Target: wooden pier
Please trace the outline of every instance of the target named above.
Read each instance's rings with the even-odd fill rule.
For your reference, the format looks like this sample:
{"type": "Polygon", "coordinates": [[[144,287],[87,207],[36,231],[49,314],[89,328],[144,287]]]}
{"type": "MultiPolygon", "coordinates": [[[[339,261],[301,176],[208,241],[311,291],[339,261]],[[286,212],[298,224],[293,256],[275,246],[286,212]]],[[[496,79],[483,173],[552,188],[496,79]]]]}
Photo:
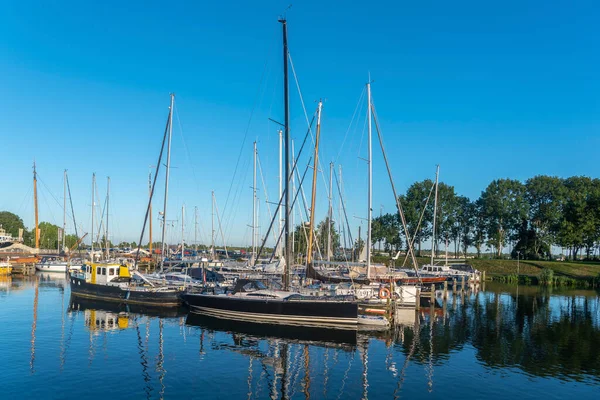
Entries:
{"type": "Polygon", "coordinates": [[[35,264],[33,263],[14,263],[16,264],[12,264],[12,274],[15,275],[21,275],[25,276],[34,275],[36,270],[35,268],[35,264]]]}

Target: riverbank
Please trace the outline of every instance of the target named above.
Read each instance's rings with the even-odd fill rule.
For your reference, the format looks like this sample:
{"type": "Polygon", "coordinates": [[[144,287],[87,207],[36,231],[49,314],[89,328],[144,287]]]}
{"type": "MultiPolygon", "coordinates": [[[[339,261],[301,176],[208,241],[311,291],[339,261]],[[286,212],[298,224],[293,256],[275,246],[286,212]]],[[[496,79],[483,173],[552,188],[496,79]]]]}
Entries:
{"type": "MultiPolygon", "coordinates": [[[[485,271],[487,279],[498,280],[504,282],[518,282],[532,284],[537,284],[540,276],[545,269],[551,270],[556,285],[585,286],[593,286],[600,287],[600,262],[572,261],[545,261],[523,260],[491,259],[479,259],[473,258],[465,261],[480,271],[485,271]]],[[[420,266],[430,263],[430,259],[426,257],[417,257],[417,261],[420,266]]],[[[374,259],[375,262],[389,263],[390,257],[376,256],[374,259]]],[[[397,262],[396,265],[402,264],[397,262]]],[[[452,262],[451,258],[448,262],[452,262]]]]}

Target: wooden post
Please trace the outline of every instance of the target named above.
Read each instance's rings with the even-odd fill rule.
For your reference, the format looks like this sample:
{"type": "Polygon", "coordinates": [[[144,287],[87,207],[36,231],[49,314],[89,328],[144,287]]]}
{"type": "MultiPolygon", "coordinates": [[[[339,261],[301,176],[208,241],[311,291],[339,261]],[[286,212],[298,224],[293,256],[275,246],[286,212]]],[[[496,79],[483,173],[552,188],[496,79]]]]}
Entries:
{"type": "Polygon", "coordinates": [[[435,284],[432,284],[431,287],[431,307],[434,307],[435,303],[435,284]]]}
{"type": "Polygon", "coordinates": [[[457,287],[457,282],[456,278],[453,278],[452,292],[453,296],[455,292],[457,287]]]}
{"type": "Polygon", "coordinates": [[[419,311],[420,307],[420,300],[421,294],[420,287],[417,287],[416,292],[416,303],[415,305],[416,311],[419,311]]]}
{"type": "Polygon", "coordinates": [[[448,283],[447,281],[444,281],[443,300],[447,299],[447,295],[448,283]]]}
{"type": "Polygon", "coordinates": [[[464,291],[465,289],[465,277],[463,274],[461,277],[461,291],[464,291]]]}
{"type": "Polygon", "coordinates": [[[483,283],[486,279],[486,271],[482,271],[481,276],[481,280],[483,283]]]}

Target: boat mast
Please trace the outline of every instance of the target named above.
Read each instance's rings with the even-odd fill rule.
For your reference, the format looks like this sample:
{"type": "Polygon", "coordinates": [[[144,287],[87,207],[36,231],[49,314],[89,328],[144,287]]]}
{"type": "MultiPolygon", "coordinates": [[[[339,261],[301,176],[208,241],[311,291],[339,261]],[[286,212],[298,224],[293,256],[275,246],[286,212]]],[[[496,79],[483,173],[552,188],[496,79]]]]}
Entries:
{"type": "Polygon", "coordinates": [[[109,249],[109,204],[110,182],[110,177],[107,177],[107,188],[106,209],[106,222],[105,239],[106,253],[106,257],[107,261],[110,256],[109,249]]]}
{"type": "Polygon", "coordinates": [[[310,211],[309,232],[307,252],[307,266],[311,264],[312,260],[312,252],[315,226],[314,225],[314,220],[316,197],[316,192],[318,164],[318,153],[320,138],[321,115],[322,107],[322,103],[320,100],[318,104],[317,123],[315,145],[315,150],[313,170],[312,194],[310,211]]]}
{"type": "Polygon", "coordinates": [[[39,244],[40,240],[39,229],[38,208],[37,195],[37,180],[36,165],[34,160],[33,167],[33,177],[34,199],[34,204],[35,226],[35,247],[38,251],[39,254],[39,244]]]}
{"type": "Polygon", "coordinates": [[[91,215],[91,251],[90,255],[91,259],[91,263],[95,262],[94,261],[94,234],[93,236],[94,230],[94,205],[95,197],[94,199],[95,185],[95,173],[93,173],[92,182],[92,203],[91,208],[92,206],[91,215]]]}
{"type": "Polygon", "coordinates": [[[171,144],[172,138],[172,123],[174,108],[174,100],[175,94],[173,93],[169,96],[171,96],[169,117],[169,132],[168,136],[167,159],[166,170],[165,187],[165,191],[163,211],[163,219],[161,245],[161,272],[163,271],[164,267],[165,249],[166,251],[165,241],[166,227],[167,221],[166,216],[168,201],[168,192],[170,169],[171,144]]]}
{"type": "Polygon", "coordinates": [[[290,216],[290,192],[289,188],[290,172],[290,143],[289,120],[289,95],[288,72],[288,54],[287,31],[287,22],[284,17],[278,21],[282,23],[283,43],[283,62],[284,84],[284,110],[285,116],[284,120],[285,134],[285,219],[284,223],[285,247],[285,262],[284,289],[289,289],[290,281],[290,270],[292,259],[290,237],[289,214],[290,216]]]}
{"type": "Polygon", "coordinates": [[[342,168],[341,163],[338,167],[339,173],[339,180],[338,187],[339,193],[338,220],[338,232],[340,236],[339,247],[343,246],[344,250],[344,260],[345,258],[345,240],[344,225],[342,222],[342,203],[341,188],[342,172],[342,168]],[[342,238],[344,242],[344,245],[342,245],[342,238]]]}
{"type": "Polygon", "coordinates": [[[215,257],[214,244],[214,205],[215,201],[214,190],[212,192],[211,217],[211,257],[213,261],[215,257]]]}
{"type": "MultiPolygon", "coordinates": [[[[282,172],[283,161],[282,157],[283,153],[283,133],[281,129],[278,131],[279,137],[279,198],[280,200],[283,192],[283,170],[282,172]]],[[[280,235],[282,230],[283,224],[283,214],[282,209],[283,208],[279,207],[279,233],[280,235]]],[[[281,258],[282,253],[281,248],[281,242],[278,246],[278,254],[281,258]]]]}
{"type": "Polygon", "coordinates": [[[370,75],[369,76],[369,81],[367,85],[368,113],[367,111],[368,125],[368,196],[367,236],[366,247],[367,275],[367,279],[370,279],[371,275],[370,266],[371,268],[371,233],[372,205],[372,127],[371,122],[372,118],[371,111],[371,98],[370,75]]]}
{"type": "Polygon", "coordinates": [[[66,169],[64,170],[63,181],[64,186],[63,191],[63,224],[62,241],[62,245],[63,251],[65,247],[66,231],[66,179],[67,171],[66,169]]]}
{"type": "Polygon", "coordinates": [[[256,227],[257,223],[256,212],[256,192],[257,178],[256,171],[257,155],[256,140],[253,145],[253,185],[252,190],[253,188],[253,206],[252,229],[252,246],[251,265],[254,265],[255,261],[256,253],[256,227]]]}
{"type": "Polygon", "coordinates": [[[184,227],[185,209],[185,205],[182,205],[182,225],[181,252],[181,258],[183,262],[184,254],[184,227]]]}
{"type": "Polygon", "coordinates": [[[333,162],[330,162],[330,166],[329,189],[329,199],[328,222],[328,228],[327,257],[327,261],[331,261],[332,249],[332,215],[333,211],[332,206],[332,193],[333,171],[334,166],[333,162]]]}
{"type": "Polygon", "coordinates": [[[194,240],[195,248],[196,252],[198,250],[197,239],[197,227],[198,223],[197,221],[198,213],[198,209],[196,205],[194,208],[194,229],[194,240]]]}
{"type": "Polygon", "coordinates": [[[149,210],[149,217],[150,215],[149,222],[149,248],[150,256],[152,257],[153,250],[152,237],[152,206],[152,173],[150,169],[149,173],[149,177],[148,181],[149,185],[149,195],[150,199],[149,210]]]}
{"type": "Polygon", "coordinates": [[[439,165],[437,165],[436,172],[435,190],[434,205],[433,222],[432,233],[431,254],[431,258],[430,265],[434,265],[435,246],[436,240],[436,217],[437,211],[438,189],[439,169],[439,165]]]}

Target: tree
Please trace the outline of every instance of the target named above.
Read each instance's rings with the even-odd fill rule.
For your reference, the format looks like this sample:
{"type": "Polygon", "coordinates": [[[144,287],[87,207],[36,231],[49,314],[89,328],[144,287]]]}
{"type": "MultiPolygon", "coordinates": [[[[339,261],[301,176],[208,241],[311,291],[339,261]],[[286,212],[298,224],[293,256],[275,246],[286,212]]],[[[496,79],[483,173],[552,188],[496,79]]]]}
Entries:
{"type": "Polygon", "coordinates": [[[528,204],[525,197],[525,186],[520,182],[516,180],[506,179],[498,179],[489,184],[485,191],[481,195],[483,210],[486,221],[486,231],[489,243],[496,248],[496,253],[497,257],[501,256],[506,240],[512,238],[517,231],[523,220],[527,218],[528,210],[528,204]]]}
{"type": "Polygon", "coordinates": [[[391,255],[399,250],[402,245],[402,239],[400,235],[400,222],[397,214],[389,214],[389,213],[373,219],[372,224],[372,245],[382,240],[384,243],[384,249],[391,255]]]}
{"type": "Polygon", "coordinates": [[[457,217],[457,198],[454,191],[454,187],[441,182],[438,185],[438,198],[437,205],[436,226],[435,251],[438,251],[438,238],[442,238],[447,243],[449,243],[453,236],[453,232],[457,217]]]}
{"type": "MultiPolygon", "coordinates": [[[[55,225],[48,222],[42,222],[38,225],[40,233],[40,247],[46,249],[57,249],[59,245],[58,240],[58,229],[63,229],[55,225]]],[[[34,236],[34,232],[35,228],[34,228],[31,234],[34,236]]]]}
{"type": "Polygon", "coordinates": [[[593,179],[583,176],[567,178],[564,182],[566,190],[565,193],[565,199],[559,231],[558,238],[558,242],[560,245],[571,249],[571,255],[573,259],[577,258],[579,250],[585,247],[589,258],[591,249],[598,240],[600,228],[600,217],[598,209],[600,194],[600,184],[598,179],[593,179]]]}
{"type": "MultiPolygon", "coordinates": [[[[410,235],[417,247],[417,255],[421,255],[421,243],[431,237],[432,232],[433,208],[433,196],[432,194],[426,209],[425,206],[426,202],[432,191],[434,184],[432,180],[427,179],[420,182],[416,182],[411,185],[404,196],[400,196],[400,201],[402,202],[408,230],[410,235]],[[423,213],[423,217],[419,229],[417,227],[423,213]]],[[[409,244],[406,240],[406,249],[409,244]]]]}
{"type": "Polygon", "coordinates": [[[562,212],[566,193],[566,188],[564,182],[561,178],[540,175],[529,179],[525,182],[526,190],[526,198],[530,207],[530,222],[533,233],[528,233],[527,237],[533,241],[531,250],[525,253],[532,254],[536,257],[542,253],[541,248],[549,247],[555,242],[560,229],[562,212]]]}
{"type": "Polygon", "coordinates": [[[21,218],[17,215],[7,211],[0,211],[0,226],[15,239],[19,237],[19,229],[23,229],[23,237],[24,243],[28,244],[30,243],[31,233],[26,228],[21,218]]]}
{"type": "MultiPolygon", "coordinates": [[[[315,239],[314,250],[317,250],[316,246],[318,243],[318,249],[320,250],[322,257],[326,257],[327,253],[327,249],[329,229],[329,217],[328,216],[317,225],[314,241],[315,239]]],[[[331,245],[332,257],[334,254],[336,249],[339,248],[340,238],[338,233],[333,222],[331,224],[331,245]]]]}
{"type": "Polygon", "coordinates": [[[485,243],[486,235],[486,220],[484,210],[483,202],[482,198],[480,198],[473,203],[472,210],[473,214],[472,218],[473,222],[473,236],[472,243],[476,249],[478,259],[481,256],[481,251],[482,247],[485,243]]]}

